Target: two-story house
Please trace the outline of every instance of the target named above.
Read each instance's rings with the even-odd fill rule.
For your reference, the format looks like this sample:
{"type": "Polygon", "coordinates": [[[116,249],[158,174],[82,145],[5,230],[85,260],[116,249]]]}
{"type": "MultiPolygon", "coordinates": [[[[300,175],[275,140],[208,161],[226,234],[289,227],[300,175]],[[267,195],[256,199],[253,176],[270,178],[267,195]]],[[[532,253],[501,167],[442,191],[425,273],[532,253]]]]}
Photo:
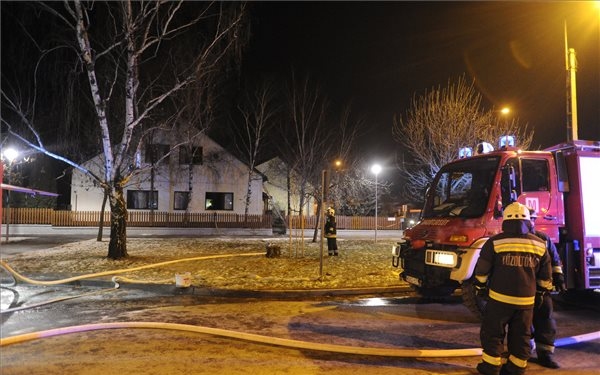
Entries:
{"type": "MultiPolygon", "coordinates": [[[[157,132],[152,141],[147,143],[137,156],[135,162],[142,169],[125,186],[125,196],[128,210],[152,210],[170,212],[184,211],[193,212],[216,212],[244,214],[245,210],[246,195],[248,190],[248,166],[203,133],[187,144],[175,147],[179,141],[175,132],[157,132]]],[[[74,169],[72,177],[71,192],[71,206],[73,211],[100,211],[104,193],[90,178],[79,171],[74,169]]],[[[252,179],[249,210],[248,214],[263,214],[263,176],[255,172],[252,179]]],[[[83,164],[95,174],[102,175],[101,154],[83,164]]]]}

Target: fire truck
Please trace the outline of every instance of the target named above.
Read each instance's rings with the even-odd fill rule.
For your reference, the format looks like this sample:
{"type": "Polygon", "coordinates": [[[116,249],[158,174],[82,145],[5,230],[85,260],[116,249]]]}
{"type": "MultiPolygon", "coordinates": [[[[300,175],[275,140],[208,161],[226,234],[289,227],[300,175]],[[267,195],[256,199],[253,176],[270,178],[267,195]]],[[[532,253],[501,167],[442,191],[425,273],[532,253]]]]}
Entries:
{"type": "Polygon", "coordinates": [[[547,233],[556,245],[562,260],[567,288],[571,290],[587,290],[600,289],[600,194],[600,141],[573,140],[539,151],[525,151],[506,141],[497,149],[483,147],[481,153],[452,161],[440,169],[427,189],[421,217],[415,226],[405,231],[403,238],[392,249],[392,265],[401,268],[400,277],[423,297],[448,296],[460,288],[464,304],[477,316],[481,315],[485,301],[476,295],[473,285],[473,273],[481,248],[488,238],[501,232],[503,208],[512,202],[517,201],[537,211],[536,229],[547,233]]]}

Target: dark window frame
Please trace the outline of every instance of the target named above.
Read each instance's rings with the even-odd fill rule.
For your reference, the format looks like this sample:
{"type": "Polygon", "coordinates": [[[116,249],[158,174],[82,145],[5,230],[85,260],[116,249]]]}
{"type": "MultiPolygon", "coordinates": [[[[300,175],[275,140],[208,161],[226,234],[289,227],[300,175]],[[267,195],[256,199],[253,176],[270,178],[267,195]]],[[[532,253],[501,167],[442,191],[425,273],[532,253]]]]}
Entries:
{"type": "Polygon", "coordinates": [[[526,157],[521,159],[522,192],[530,192],[549,191],[550,184],[549,177],[549,169],[548,160],[542,159],[528,158],[526,157]]]}
{"type": "Polygon", "coordinates": [[[145,210],[158,209],[158,190],[153,190],[152,192],[153,200],[151,200],[151,190],[127,190],[127,209],[145,210]],[[140,195],[139,198],[135,196],[140,195]]]}
{"type": "Polygon", "coordinates": [[[234,211],[234,192],[205,192],[205,209],[209,211],[217,211],[221,210],[224,211],[234,211]]]}
{"type": "Polygon", "coordinates": [[[203,165],[203,148],[200,146],[191,146],[193,147],[186,146],[182,146],[179,150],[179,165],[203,165]],[[191,156],[190,154],[191,151],[191,156]]]}
{"type": "Polygon", "coordinates": [[[178,210],[176,211],[185,210],[188,208],[190,201],[190,192],[188,191],[175,191],[174,193],[173,206],[173,210],[178,210]],[[180,197],[182,198],[178,198],[178,196],[180,197]]]}

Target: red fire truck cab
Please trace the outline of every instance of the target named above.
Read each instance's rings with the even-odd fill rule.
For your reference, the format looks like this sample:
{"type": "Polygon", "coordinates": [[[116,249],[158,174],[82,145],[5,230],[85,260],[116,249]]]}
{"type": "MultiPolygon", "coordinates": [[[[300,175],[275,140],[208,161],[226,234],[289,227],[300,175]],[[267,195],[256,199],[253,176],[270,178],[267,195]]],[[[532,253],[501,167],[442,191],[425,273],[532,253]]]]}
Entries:
{"type": "Polygon", "coordinates": [[[480,250],[487,239],[501,231],[502,209],[515,200],[537,211],[536,229],[547,233],[556,245],[562,258],[567,287],[571,289],[600,289],[600,199],[595,189],[600,189],[600,141],[571,141],[540,151],[525,151],[509,146],[474,156],[458,159],[442,167],[436,175],[426,193],[424,206],[420,220],[415,226],[405,231],[404,236],[393,249],[393,265],[401,268],[400,278],[409,283],[420,295],[429,297],[450,295],[458,288],[462,288],[463,301],[475,313],[480,315],[484,302],[475,295],[471,280],[480,250]]]}

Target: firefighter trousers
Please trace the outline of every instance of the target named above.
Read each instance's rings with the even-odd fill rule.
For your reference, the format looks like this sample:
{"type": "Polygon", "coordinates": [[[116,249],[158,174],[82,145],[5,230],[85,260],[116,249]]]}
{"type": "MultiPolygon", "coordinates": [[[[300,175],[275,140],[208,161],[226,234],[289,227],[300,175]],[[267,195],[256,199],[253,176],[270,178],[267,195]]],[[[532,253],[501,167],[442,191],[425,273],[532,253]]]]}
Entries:
{"type": "Polygon", "coordinates": [[[338,249],[337,245],[337,241],[335,237],[327,237],[327,239],[328,251],[330,255],[337,254],[338,249]]]}
{"type": "Polygon", "coordinates": [[[536,351],[539,352],[544,351],[554,353],[554,345],[557,331],[555,319],[553,317],[553,302],[550,294],[545,292],[541,305],[534,308],[532,336],[534,339],[536,346],[536,351]]]}
{"type": "Polygon", "coordinates": [[[533,314],[533,307],[526,308],[518,307],[489,299],[485,309],[480,331],[480,338],[483,350],[483,361],[498,367],[501,363],[501,356],[504,351],[504,338],[507,337],[507,346],[509,354],[508,364],[510,368],[520,369],[524,372],[526,365],[531,353],[530,343],[533,314]]]}

